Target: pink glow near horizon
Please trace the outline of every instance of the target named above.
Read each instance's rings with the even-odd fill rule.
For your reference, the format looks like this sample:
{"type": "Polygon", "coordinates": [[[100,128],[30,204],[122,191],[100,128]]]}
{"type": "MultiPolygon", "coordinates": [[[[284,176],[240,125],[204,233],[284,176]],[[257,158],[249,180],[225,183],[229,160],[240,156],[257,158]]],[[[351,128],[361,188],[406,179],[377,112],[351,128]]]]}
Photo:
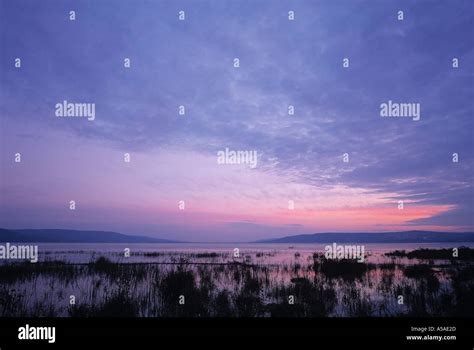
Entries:
{"type": "MultiPolygon", "coordinates": [[[[55,142],[64,144],[64,140],[56,136],[36,143],[35,148],[28,150],[32,159],[18,167],[6,169],[12,174],[8,188],[23,188],[30,196],[21,197],[13,192],[5,192],[4,216],[8,216],[8,207],[22,206],[25,214],[31,213],[32,221],[26,221],[30,227],[40,227],[46,225],[67,228],[83,227],[113,229],[128,232],[132,226],[141,227],[140,233],[160,235],[163,226],[186,230],[215,231],[220,234],[241,235],[244,230],[252,231],[252,227],[238,225],[257,225],[290,233],[306,233],[326,231],[381,231],[393,229],[411,229],[410,221],[434,216],[452,210],[455,206],[443,205],[420,205],[412,201],[406,201],[404,210],[397,209],[397,193],[378,193],[362,188],[352,188],[341,185],[321,188],[299,182],[291,175],[279,174],[270,170],[250,169],[245,166],[218,166],[215,156],[177,149],[167,149],[146,153],[135,152],[132,156],[133,165],[122,163],[123,152],[91,144],[76,144],[74,139],[68,143],[69,147],[54,147],[55,142]],[[70,199],[76,199],[79,209],[73,214],[63,210],[70,199]],[[30,183],[23,183],[21,179],[34,170],[35,174],[30,183]],[[179,200],[185,200],[185,210],[179,210],[178,205],[179,200]],[[294,201],[294,210],[288,209],[289,201],[294,201]],[[48,153],[49,157],[41,159],[41,155],[48,153]]],[[[457,227],[417,226],[417,229],[457,230],[457,227]]]]}

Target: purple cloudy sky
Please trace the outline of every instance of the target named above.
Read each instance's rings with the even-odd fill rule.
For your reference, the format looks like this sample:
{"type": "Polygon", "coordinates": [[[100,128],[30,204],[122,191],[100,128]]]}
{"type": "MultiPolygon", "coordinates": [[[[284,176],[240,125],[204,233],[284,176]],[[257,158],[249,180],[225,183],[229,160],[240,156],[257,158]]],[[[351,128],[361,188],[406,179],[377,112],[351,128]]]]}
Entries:
{"type": "Polygon", "coordinates": [[[474,54],[474,1],[416,1],[233,1],[65,1],[1,0],[0,19],[0,116],[1,120],[0,179],[0,228],[58,228],[104,230],[191,241],[244,241],[302,233],[423,229],[458,231],[474,230],[473,148],[474,54]],[[55,117],[55,104],[63,101],[96,103],[96,120],[55,117]],[[380,104],[389,101],[421,103],[421,120],[380,117],[380,104]],[[217,164],[217,152],[225,149],[258,151],[258,167],[217,164]],[[186,106],[186,116],[178,116],[178,105],[186,106]],[[124,57],[131,58],[131,68],[123,68],[124,57]],[[295,105],[295,116],[287,115],[288,105],[295,105]],[[186,21],[177,20],[180,9],[186,12],[186,21]],[[344,57],[351,59],[349,69],[341,66],[344,57]],[[76,10],[76,21],[69,21],[69,10],[76,10]],[[398,10],[404,10],[405,21],[397,21],[398,10]],[[131,153],[131,163],[123,162],[123,153],[131,153]],[[452,57],[459,58],[459,68],[452,68],[452,57]],[[76,211],[69,210],[69,200],[76,200],[76,211]],[[240,58],[240,68],[233,68],[233,58],[240,58]],[[452,153],[459,153],[459,163],[452,163],[452,153]],[[295,11],[295,21],[288,21],[289,10],[295,11]],[[342,153],[349,153],[349,163],[342,162],[342,153]],[[17,56],[23,62],[20,69],[14,67],[17,56]],[[14,154],[22,154],[21,163],[15,163],[14,154]],[[179,210],[178,201],[185,200],[185,210],[179,210]],[[398,200],[404,200],[404,210],[398,210],[398,200]],[[294,210],[288,210],[288,201],[294,201],[294,210]]]}

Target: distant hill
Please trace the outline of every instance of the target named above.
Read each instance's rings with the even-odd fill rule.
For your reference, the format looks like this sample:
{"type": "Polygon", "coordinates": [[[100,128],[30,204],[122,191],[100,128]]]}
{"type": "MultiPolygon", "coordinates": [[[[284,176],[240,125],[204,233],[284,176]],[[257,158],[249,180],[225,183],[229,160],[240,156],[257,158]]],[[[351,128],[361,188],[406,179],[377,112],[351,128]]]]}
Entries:
{"type": "Polygon", "coordinates": [[[18,230],[4,229],[0,229],[0,242],[29,242],[42,243],[46,242],[51,243],[179,243],[175,241],[154,238],[143,236],[126,235],[114,232],[100,231],[63,230],[61,229],[22,229],[18,230]]]}
{"type": "Polygon", "coordinates": [[[458,242],[474,242],[474,232],[464,232],[460,233],[448,232],[422,231],[402,231],[400,232],[361,233],[322,233],[298,235],[274,239],[269,239],[256,241],[255,243],[334,243],[332,242],[341,243],[419,243],[458,242]]]}

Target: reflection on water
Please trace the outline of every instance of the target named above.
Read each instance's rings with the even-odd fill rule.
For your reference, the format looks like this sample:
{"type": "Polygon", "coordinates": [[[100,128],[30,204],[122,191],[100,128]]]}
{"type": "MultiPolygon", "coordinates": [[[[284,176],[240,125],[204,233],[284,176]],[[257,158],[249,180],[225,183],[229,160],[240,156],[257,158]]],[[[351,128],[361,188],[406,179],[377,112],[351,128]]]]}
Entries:
{"type": "Polygon", "coordinates": [[[40,263],[4,263],[0,265],[0,316],[130,316],[149,317],[198,316],[263,317],[295,316],[302,317],[350,316],[395,316],[406,315],[419,316],[474,315],[474,270],[472,260],[443,258],[416,259],[405,256],[389,256],[385,254],[397,250],[410,251],[421,248],[432,249],[473,245],[467,244],[365,244],[366,256],[364,264],[350,260],[330,260],[323,258],[325,244],[170,244],[40,244],[40,263]]]}
{"type": "MultiPolygon", "coordinates": [[[[262,244],[240,243],[177,243],[155,244],[157,243],[135,244],[92,244],[76,243],[72,244],[50,243],[44,243],[39,245],[40,260],[61,260],[73,262],[88,262],[98,256],[106,256],[112,260],[124,263],[131,262],[165,262],[167,259],[185,257],[193,258],[200,253],[218,253],[218,258],[209,260],[225,262],[233,257],[234,249],[238,248],[241,257],[250,256],[256,264],[288,264],[292,262],[296,253],[300,254],[300,260],[306,259],[316,253],[324,253],[326,244],[262,244]],[[124,258],[124,252],[126,248],[130,249],[130,258],[124,258]]],[[[396,250],[404,250],[409,251],[422,248],[433,249],[465,246],[474,248],[474,243],[415,243],[383,244],[374,243],[364,244],[368,261],[381,263],[386,260],[383,254],[396,250]]],[[[405,263],[409,263],[409,259],[400,259],[405,263]]],[[[199,261],[203,263],[203,257],[199,257],[199,261]]]]}

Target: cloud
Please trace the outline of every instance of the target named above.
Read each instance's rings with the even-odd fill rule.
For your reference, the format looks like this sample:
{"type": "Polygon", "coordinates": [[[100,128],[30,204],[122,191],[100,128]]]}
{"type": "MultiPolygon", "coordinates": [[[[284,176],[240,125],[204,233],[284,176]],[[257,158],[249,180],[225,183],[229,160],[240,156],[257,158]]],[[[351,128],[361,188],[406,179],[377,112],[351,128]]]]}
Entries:
{"type": "MultiPolygon", "coordinates": [[[[43,145],[46,156],[67,142],[91,145],[90,153],[109,156],[129,151],[145,159],[141,173],[123,176],[136,176],[154,193],[171,201],[186,191],[216,214],[223,215],[228,208],[222,205],[222,197],[242,214],[257,208],[264,211],[284,206],[292,196],[308,208],[326,208],[340,206],[369,207],[387,205],[402,199],[419,207],[436,206],[450,210],[411,220],[409,225],[472,226],[473,171],[472,68],[474,53],[469,24],[473,20],[469,1],[456,1],[456,6],[435,1],[428,7],[424,4],[405,4],[406,20],[402,24],[394,19],[399,3],[391,0],[378,4],[362,1],[324,2],[302,1],[290,5],[296,14],[296,21],[287,21],[288,3],[283,1],[240,2],[225,5],[210,1],[186,4],[187,20],[177,22],[177,7],[164,3],[147,3],[146,7],[119,1],[113,9],[103,4],[94,5],[93,13],[85,0],[76,2],[78,19],[72,26],[65,16],[67,8],[48,1],[41,7],[27,0],[24,5],[35,12],[35,16],[24,16],[23,6],[8,2],[1,26],[1,38],[5,48],[0,53],[6,88],[1,91],[0,113],[10,132],[8,149],[33,148],[42,142],[13,135],[57,135],[57,144],[43,145]],[[212,163],[216,152],[225,148],[256,150],[260,156],[258,170],[252,174],[246,170],[230,171],[217,168],[212,163]],[[96,103],[97,117],[93,124],[54,118],[54,103],[65,100],[96,103]],[[387,120],[379,117],[379,105],[389,100],[421,103],[421,121],[387,120]],[[23,58],[22,72],[6,67],[17,54],[23,58]],[[460,57],[461,69],[453,70],[450,66],[452,56],[460,57]],[[131,57],[131,69],[123,69],[123,57],[131,57]],[[454,151],[460,154],[460,162],[454,165],[451,160],[454,151]],[[350,58],[350,69],[342,69],[343,57],[350,58]],[[241,60],[241,67],[236,69],[231,66],[235,56],[241,60]],[[186,106],[186,116],[178,116],[178,105],[186,106]],[[287,115],[289,104],[295,106],[295,116],[287,115]],[[350,163],[342,163],[342,153],[349,153],[350,163]]],[[[8,185],[15,182],[16,173],[10,169],[4,175],[8,185]]],[[[59,179],[45,176],[43,186],[54,187],[59,179]]],[[[70,177],[83,184],[79,170],[70,177]]],[[[126,197],[121,190],[118,182],[114,190],[126,197]]],[[[77,155],[83,164],[88,164],[83,155],[77,155]]],[[[30,191],[42,192],[31,185],[30,191]]],[[[120,171],[113,174],[122,180],[120,171]]]]}

